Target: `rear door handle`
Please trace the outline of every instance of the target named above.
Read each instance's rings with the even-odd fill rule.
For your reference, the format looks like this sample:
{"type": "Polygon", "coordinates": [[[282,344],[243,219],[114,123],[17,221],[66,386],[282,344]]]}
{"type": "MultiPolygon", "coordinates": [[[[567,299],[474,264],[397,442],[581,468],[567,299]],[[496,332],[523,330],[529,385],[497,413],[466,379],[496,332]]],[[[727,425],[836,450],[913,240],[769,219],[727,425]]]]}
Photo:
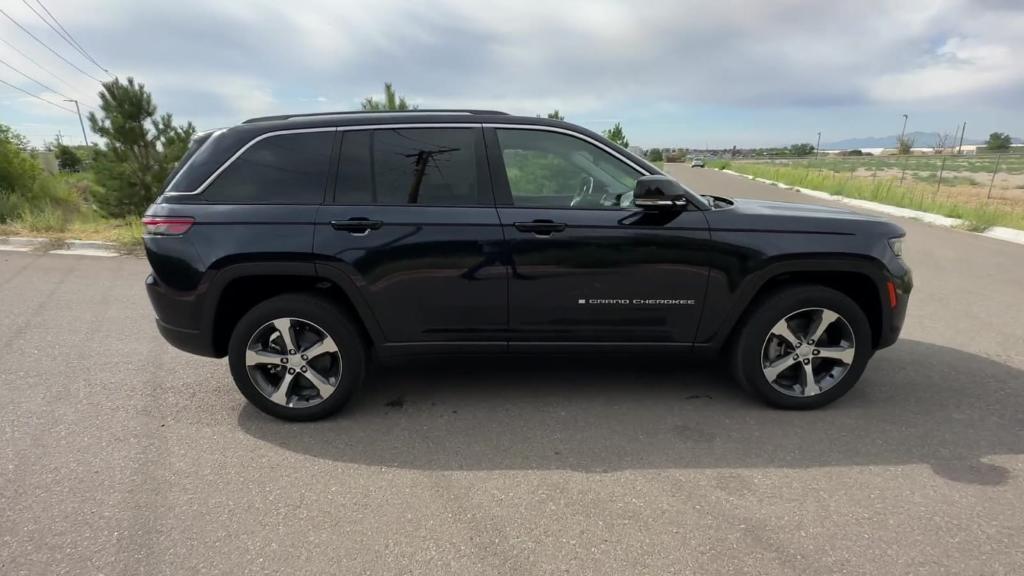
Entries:
{"type": "Polygon", "coordinates": [[[372,230],[377,230],[382,226],[383,222],[379,220],[373,220],[362,218],[353,218],[346,220],[334,220],[330,221],[331,227],[336,230],[349,232],[355,235],[363,235],[367,234],[372,230]]]}
{"type": "Polygon", "coordinates": [[[519,231],[524,232],[531,232],[537,235],[547,236],[557,232],[561,232],[565,230],[567,226],[565,223],[555,222],[548,220],[537,220],[530,222],[518,222],[514,223],[514,227],[519,231]]]}

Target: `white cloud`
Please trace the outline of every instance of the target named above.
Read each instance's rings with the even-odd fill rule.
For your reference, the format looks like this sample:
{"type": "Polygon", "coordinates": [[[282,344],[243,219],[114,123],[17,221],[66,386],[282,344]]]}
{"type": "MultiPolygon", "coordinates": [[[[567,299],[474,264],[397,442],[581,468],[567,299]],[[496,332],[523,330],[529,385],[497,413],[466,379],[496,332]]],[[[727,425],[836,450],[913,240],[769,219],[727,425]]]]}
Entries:
{"type": "MultiPolygon", "coordinates": [[[[432,2],[327,0],[283,2],[276,0],[221,1],[49,0],[47,5],[102,63],[120,74],[140,77],[151,87],[161,108],[205,127],[237,122],[245,117],[276,112],[356,106],[363,97],[379,92],[384,81],[393,81],[400,94],[425,107],[497,108],[530,115],[558,108],[574,116],[616,117],[644,110],[674,111],[699,108],[758,110],[914,105],[963,109],[965,104],[1006,109],[1008,116],[1024,94],[1024,69],[1013,58],[1024,53],[1024,3],[989,0],[863,0],[859,2],[652,0],[633,2],[509,0],[436,0],[432,2]]],[[[43,52],[38,57],[73,82],[83,100],[93,102],[96,86],[43,52]]],[[[62,44],[24,6],[12,5],[10,13],[59,48],[62,44]]],[[[30,40],[7,23],[0,23],[0,35],[36,52],[30,40]]]]}
{"type": "Polygon", "coordinates": [[[937,50],[933,58],[917,68],[881,76],[871,83],[870,96],[879,101],[895,101],[908,102],[976,96],[983,98],[985,94],[1004,89],[1020,88],[1024,83],[1024,66],[1020,65],[1019,55],[1009,45],[993,43],[987,39],[972,37],[956,37],[950,39],[937,50]]]}

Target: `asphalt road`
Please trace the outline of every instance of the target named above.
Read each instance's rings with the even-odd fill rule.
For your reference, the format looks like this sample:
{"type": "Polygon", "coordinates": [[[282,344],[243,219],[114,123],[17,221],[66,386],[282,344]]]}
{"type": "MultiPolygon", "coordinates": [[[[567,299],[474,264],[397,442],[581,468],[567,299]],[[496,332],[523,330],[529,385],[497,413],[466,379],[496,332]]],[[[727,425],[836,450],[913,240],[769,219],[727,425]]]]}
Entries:
{"type": "MultiPolygon", "coordinates": [[[[876,356],[856,390],[829,408],[804,414],[771,410],[745,397],[715,367],[646,361],[489,360],[419,362],[376,369],[372,384],[336,419],[301,426],[272,420],[246,405],[231,383],[225,362],[192,357],[166,346],[155,331],[142,283],[148,267],[143,259],[0,253],[0,574],[553,574],[1020,574],[1024,564],[1024,247],[903,220],[910,236],[905,250],[917,281],[902,342],[876,356]]],[[[701,192],[807,202],[809,198],[721,173],[672,167],[677,177],[701,192]]]]}

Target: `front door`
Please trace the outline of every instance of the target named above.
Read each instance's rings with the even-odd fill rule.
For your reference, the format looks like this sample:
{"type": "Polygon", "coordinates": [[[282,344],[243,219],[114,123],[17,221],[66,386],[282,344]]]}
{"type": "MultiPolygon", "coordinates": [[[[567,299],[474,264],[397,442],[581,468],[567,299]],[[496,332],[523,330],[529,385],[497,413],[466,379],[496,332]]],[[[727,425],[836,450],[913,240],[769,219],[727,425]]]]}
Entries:
{"type": "Polygon", "coordinates": [[[596,141],[558,131],[518,128],[488,128],[487,136],[499,206],[498,211],[510,252],[509,289],[509,337],[514,341],[692,343],[698,324],[709,272],[703,257],[709,237],[706,220],[698,209],[660,216],[632,206],[632,192],[636,179],[645,174],[639,168],[596,141]]]}
{"type": "Polygon", "coordinates": [[[458,125],[450,127],[410,128],[341,129],[339,165],[334,194],[318,213],[314,244],[318,265],[350,279],[365,301],[388,343],[459,342],[504,342],[507,325],[507,274],[501,252],[504,244],[493,199],[480,125],[458,125]]]}

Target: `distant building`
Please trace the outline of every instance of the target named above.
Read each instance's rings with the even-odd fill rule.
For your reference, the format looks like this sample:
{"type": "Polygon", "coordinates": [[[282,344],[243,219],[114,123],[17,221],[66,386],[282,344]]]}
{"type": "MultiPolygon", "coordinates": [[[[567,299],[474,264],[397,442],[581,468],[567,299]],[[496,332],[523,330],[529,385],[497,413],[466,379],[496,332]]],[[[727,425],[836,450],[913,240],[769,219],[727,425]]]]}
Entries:
{"type": "Polygon", "coordinates": [[[33,153],[34,156],[45,171],[50,174],[57,174],[59,170],[58,163],[54,152],[42,150],[33,153]]]}

